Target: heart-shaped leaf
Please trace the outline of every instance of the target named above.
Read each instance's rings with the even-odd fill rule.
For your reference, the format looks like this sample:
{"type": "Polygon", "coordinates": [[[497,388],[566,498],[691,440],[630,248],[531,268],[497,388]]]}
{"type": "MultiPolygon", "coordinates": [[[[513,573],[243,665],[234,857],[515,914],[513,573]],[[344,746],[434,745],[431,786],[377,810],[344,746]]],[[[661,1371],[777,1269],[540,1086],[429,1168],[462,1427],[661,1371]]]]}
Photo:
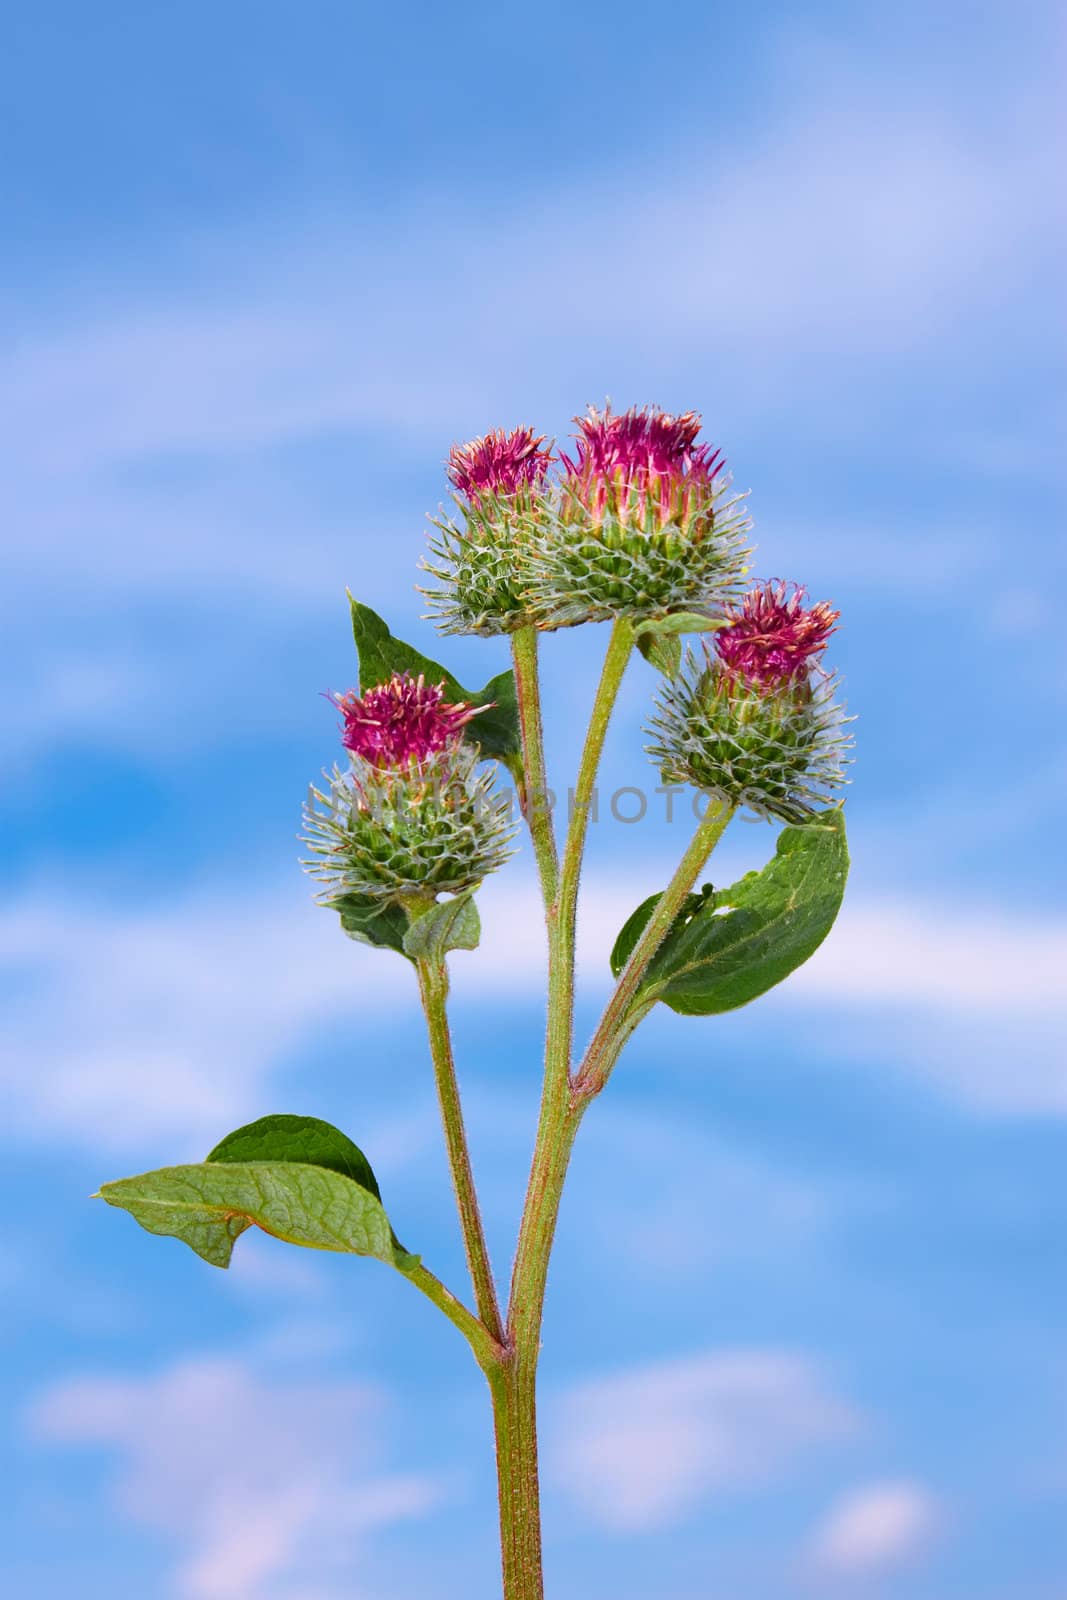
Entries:
{"type": "Polygon", "coordinates": [[[472,890],[448,900],[438,902],[412,921],[403,941],[404,953],[413,960],[426,959],[440,959],[453,949],[473,950],[478,947],[481,931],[480,920],[472,890]]]}
{"type": "Polygon", "coordinates": [[[273,1115],[242,1128],[226,1137],[203,1163],[171,1167],[101,1185],[100,1198],[129,1212],[147,1231],[180,1239],[212,1265],[228,1267],[235,1240],[252,1224],[281,1239],[307,1247],[374,1257],[407,1272],[417,1267],[419,1261],[400,1246],[389,1224],[372,1170],[359,1148],[331,1124],[307,1117],[273,1115]]]}
{"type": "Polygon", "coordinates": [[[464,702],[472,706],[488,708],[466,725],[464,734],[468,741],[479,746],[484,756],[497,759],[513,767],[521,751],[521,743],[514,674],[509,670],[496,676],[479,692],[465,690],[447,669],[392,635],[384,619],[349,594],[353,633],[359,659],[359,683],[362,692],[385,681],[395,673],[424,674],[427,682],[433,684],[444,683],[446,698],[451,702],[464,702]]]}
{"type": "MultiPolygon", "coordinates": [[[[749,873],[730,888],[690,895],[650,967],[636,998],[637,1005],[661,1000],[680,1014],[711,1015],[741,1007],[781,982],[811,956],[831,929],[842,901],[849,864],[843,811],[833,808],[803,826],[783,828],[774,858],[762,871],[749,873]]],[[[612,952],[611,961],[616,977],[627,961],[660,896],[653,896],[639,907],[625,925],[612,952]]]]}

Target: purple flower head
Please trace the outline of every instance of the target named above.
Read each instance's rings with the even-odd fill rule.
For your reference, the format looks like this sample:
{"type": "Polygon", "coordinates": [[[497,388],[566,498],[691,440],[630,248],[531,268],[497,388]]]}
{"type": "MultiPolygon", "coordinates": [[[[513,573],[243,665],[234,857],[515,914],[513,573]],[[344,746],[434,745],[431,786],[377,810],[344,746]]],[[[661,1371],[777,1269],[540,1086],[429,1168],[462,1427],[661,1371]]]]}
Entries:
{"type": "Polygon", "coordinates": [[[449,481],[469,502],[476,502],[482,494],[513,495],[525,487],[541,484],[552,460],[551,447],[530,428],[520,427],[509,432],[497,429],[464,445],[452,446],[447,463],[449,481]]]}
{"type": "Polygon", "coordinates": [[[747,592],[740,606],[727,609],[729,624],[715,635],[715,648],[726,671],[755,685],[772,688],[802,678],[813,661],[823,650],[840,614],[823,600],[805,609],[803,603],[807,593],[802,587],[775,580],[747,592]]]}
{"type": "Polygon", "coordinates": [[[421,763],[458,739],[465,724],[486,707],[473,708],[465,704],[446,702],[444,681],[436,686],[426,685],[423,675],[394,674],[392,678],[360,695],[354,691],[332,698],[342,716],[342,743],[348,750],[380,770],[402,770],[413,762],[421,763]]]}
{"type": "Polygon", "coordinates": [[[579,427],[574,456],[561,454],[565,490],[587,510],[600,517],[607,507],[624,517],[634,511],[643,520],[650,507],[661,524],[674,520],[686,521],[692,496],[705,497],[715,475],[723,465],[720,452],[707,443],[697,444],[702,419],[696,411],[674,416],[651,407],[635,408],[615,415],[608,404],[602,413],[592,406],[585,417],[575,419],[579,427]]]}

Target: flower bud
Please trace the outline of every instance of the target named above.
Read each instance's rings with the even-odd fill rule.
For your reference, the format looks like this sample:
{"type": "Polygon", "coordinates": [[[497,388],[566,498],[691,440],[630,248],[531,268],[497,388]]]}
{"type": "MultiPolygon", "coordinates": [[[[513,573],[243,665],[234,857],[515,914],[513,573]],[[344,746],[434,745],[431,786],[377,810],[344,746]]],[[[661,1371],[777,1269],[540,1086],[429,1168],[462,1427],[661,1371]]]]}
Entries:
{"type": "Polygon", "coordinates": [[[760,815],[800,824],[831,801],[833,791],[845,782],[843,764],[848,746],[843,710],[833,700],[838,681],[816,665],[839,614],[823,601],[804,609],[804,590],[775,582],[749,592],[740,607],[728,609],[729,622],[698,657],[689,650],[682,673],[663,689],[650,730],[655,742],[647,748],[668,782],[687,782],[732,806],[745,806],[760,815]]]}
{"type": "Polygon", "coordinates": [[[496,430],[463,446],[455,446],[449,455],[448,474],[461,520],[431,519],[436,530],[429,543],[433,559],[423,565],[440,582],[441,588],[424,590],[441,631],[487,635],[511,632],[529,621],[521,552],[530,520],[535,520],[552,454],[544,438],[525,426],[512,431],[496,430]]]}
{"type": "Polygon", "coordinates": [[[325,886],[319,899],[326,904],[350,892],[395,901],[471,889],[506,860],[514,832],[508,799],[495,793],[491,771],[481,769],[478,748],[463,741],[462,729],[477,712],[469,706],[445,702],[443,685],[427,686],[422,677],[396,676],[361,696],[352,692],[334,700],[342,715],[342,741],[349,753],[350,769],[332,768],[325,791],[312,787],[304,810],[305,841],[313,855],[304,867],[325,886]]]}
{"type": "Polygon", "coordinates": [[[551,518],[544,515],[528,528],[528,593],[541,627],[552,628],[628,615],[637,618],[663,617],[673,611],[718,609],[735,595],[744,577],[749,550],[744,540],[750,526],[742,495],[734,495],[719,452],[697,441],[701,417],[692,411],[676,416],[646,408],[614,414],[609,407],[577,419],[580,431],[573,455],[561,454],[562,475],[551,518]]]}

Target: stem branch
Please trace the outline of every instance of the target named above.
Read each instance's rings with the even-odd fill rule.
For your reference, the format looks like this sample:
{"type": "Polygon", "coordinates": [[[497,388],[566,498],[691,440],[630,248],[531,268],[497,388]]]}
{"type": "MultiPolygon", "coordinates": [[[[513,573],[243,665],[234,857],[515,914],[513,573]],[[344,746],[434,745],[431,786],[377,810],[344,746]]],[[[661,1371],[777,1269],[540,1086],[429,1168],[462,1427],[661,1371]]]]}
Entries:
{"type": "Polygon", "coordinates": [[[603,1088],[623,1044],[645,1012],[635,1003],[651,963],[680,911],[698,876],[734,813],[734,807],[709,805],[672,879],[658,900],[621,974],[596,1030],[576,1079],[576,1087],[584,1097],[592,1098],[603,1088]]]}
{"type": "MultiPolygon", "coordinates": [[[[542,1600],[542,1581],[536,1422],[536,1379],[548,1266],[567,1168],[585,1104],[573,1094],[570,1074],[573,1028],[576,907],[587,828],[607,729],[634,642],[630,622],[620,619],[613,628],[574,789],[561,869],[556,866],[554,835],[550,871],[546,844],[538,846],[536,802],[528,813],[542,877],[549,939],[549,979],[544,1082],[538,1130],[512,1278],[507,1329],[507,1360],[491,1378],[496,1429],[505,1600],[542,1600]]],[[[536,674],[529,666],[533,643],[517,633],[513,639],[526,764],[535,802],[546,795],[536,674]]]]}
{"type": "Polygon", "coordinates": [[[567,1166],[581,1114],[572,1097],[570,1072],[573,1028],[576,906],[588,820],[607,729],[633,645],[633,627],[627,619],[619,618],[613,626],[586,737],[575,787],[556,900],[548,909],[549,953],[549,980],[544,1089],[534,1154],[512,1277],[507,1331],[520,1361],[528,1358],[531,1350],[536,1365],[549,1258],[567,1166]]]}

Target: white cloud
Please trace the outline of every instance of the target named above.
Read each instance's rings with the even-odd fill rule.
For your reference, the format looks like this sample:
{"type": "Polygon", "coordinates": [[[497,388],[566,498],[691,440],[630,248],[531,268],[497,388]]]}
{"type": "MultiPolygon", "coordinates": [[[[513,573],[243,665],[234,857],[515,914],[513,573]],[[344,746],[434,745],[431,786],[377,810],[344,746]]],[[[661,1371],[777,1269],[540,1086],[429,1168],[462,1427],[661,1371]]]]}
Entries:
{"type": "Polygon", "coordinates": [[[850,898],[825,945],[771,1000],[779,1008],[807,1009],[809,1021],[820,1017],[814,1048],[841,1060],[883,1062],[889,1057],[931,1081],[956,1102],[986,1115],[1061,1116],[1067,1114],[1067,1053],[1064,1042],[1067,1019],[1067,925],[1052,916],[995,913],[983,905],[850,898]]]}
{"type": "Polygon", "coordinates": [[[0,959],[25,981],[7,1009],[1,1042],[3,1070],[26,1117],[61,1135],[94,1133],[105,1146],[151,1139],[169,1128],[171,1139],[211,1137],[252,1106],[258,1081],[282,1058],[316,1017],[326,1018],[358,1003],[359,982],[350,947],[301,896],[298,884],[294,893],[259,897],[191,894],[181,905],[121,911],[45,892],[11,908],[0,923],[0,959]],[[31,1039],[34,1071],[26,1070],[31,1039]]]}
{"type": "MultiPolygon", "coordinates": [[[[247,1115],[258,1115],[265,1083],[314,1030],[341,1016],[376,1027],[395,1005],[410,1013],[418,1003],[410,966],[391,952],[375,952],[343,939],[335,919],[313,904],[308,883],[294,873],[290,885],[265,890],[197,891],[169,904],[121,908],[82,900],[53,884],[11,905],[0,917],[0,967],[14,982],[0,1022],[0,1070],[18,1123],[49,1138],[88,1138],[97,1147],[143,1147],[165,1137],[171,1151],[209,1141],[247,1115]]],[[[544,965],[544,931],[535,889],[521,880],[518,889],[495,885],[485,893],[486,940],[477,956],[453,958],[457,997],[532,993],[544,965]]],[[[395,1120],[383,1130],[385,1165],[425,1139],[421,1105],[400,1126],[395,1120]]],[[[584,940],[603,938],[603,927],[589,917],[584,940]]]]}
{"type": "MultiPolygon", "coordinates": [[[[79,898],[68,886],[43,886],[0,915],[0,965],[14,981],[0,1021],[0,1067],[17,1122],[48,1137],[90,1139],[94,1146],[141,1149],[164,1138],[172,1155],[262,1111],[265,1086],[314,1031],[345,1015],[372,1027],[398,1006],[410,1015],[415,995],[410,967],[392,954],[365,950],[340,937],[334,920],[316,907],[296,873],[287,888],[201,890],[173,902],[133,908],[79,898]]],[[[864,1019],[881,1016],[903,1058],[938,1079],[964,1101],[1001,1111],[1067,1113],[1067,1077],[1060,1050],[1067,931],[1057,922],[893,901],[853,899],[823,949],[774,996],[777,1006],[836,1018],[833,1049],[862,1056],[883,1047],[890,1034],[880,1028],[874,1041],[864,1019]],[[1019,1061],[1018,1038],[1031,1044],[1025,1064],[1019,1061]]],[[[494,999],[534,1000],[544,972],[544,934],[536,888],[522,871],[491,882],[482,893],[483,943],[478,952],[453,957],[455,1006],[478,1006],[494,999]]],[[[607,991],[607,953],[627,914],[663,877],[655,861],[631,860],[626,884],[589,880],[580,920],[579,973],[586,993],[607,991]]],[[[424,1139],[424,1106],[411,1112],[418,1125],[386,1129],[398,1151],[424,1139]]]]}
{"type": "MultiPolygon", "coordinates": [[[[0,1067],[22,1121],[61,1136],[91,1136],[99,1145],[126,1146],[165,1136],[174,1143],[212,1138],[246,1114],[258,1114],[262,1084],[311,1029],[343,1015],[356,1017],[416,1001],[410,966],[391,954],[367,951],[342,938],[335,919],[312,904],[309,890],[295,875],[289,891],[192,894],[176,904],[134,909],[74,902],[68,893],[45,891],[11,907],[0,920],[0,960],[18,984],[0,1023],[0,1067]]],[[[489,944],[486,973],[508,979],[507,952],[489,944]]]]}
{"type": "MultiPolygon", "coordinates": [[[[556,396],[555,371],[578,334],[597,357],[622,335],[630,348],[744,354],[749,364],[776,363],[817,351],[821,360],[911,357],[917,338],[938,336],[1018,274],[1033,271],[1033,251],[1049,251],[1052,141],[981,144],[974,129],[952,125],[941,107],[904,106],[859,81],[831,107],[788,106],[759,143],[690,153],[683,180],[668,177],[654,164],[627,169],[624,192],[599,177],[529,197],[523,210],[489,220],[415,204],[398,219],[362,218],[357,229],[330,221],[302,231],[299,252],[283,236],[232,238],[224,254],[236,267],[229,283],[217,240],[209,242],[217,283],[210,299],[174,293],[131,303],[20,345],[0,389],[0,412],[25,448],[19,457],[51,472],[164,451],[233,449],[339,427],[392,428],[434,433],[461,412],[478,412],[521,374],[526,396],[556,396]],[[627,244],[604,272],[602,240],[613,235],[624,210],[627,244]],[[410,244],[413,227],[434,240],[434,270],[410,244]],[[663,250],[667,238],[686,240],[683,249],[663,250]]],[[[743,376],[734,370],[730,386],[744,397],[743,376]]]]}
{"type": "Polygon", "coordinates": [[[941,1508],[936,1498],[921,1484],[904,1481],[872,1484],[844,1496],[832,1506],[812,1538],[809,1550],[809,1562],[816,1573],[846,1577],[880,1574],[906,1564],[920,1555],[936,1532],[941,1521],[941,1508]]]}
{"type": "MultiPolygon", "coordinates": [[[[169,278],[156,259],[147,281],[127,281],[108,304],[83,280],[70,285],[79,311],[64,322],[51,299],[39,332],[22,306],[19,338],[0,379],[0,414],[12,464],[5,481],[11,523],[21,531],[8,556],[23,578],[78,580],[81,602],[91,590],[202,593],[206,578],[307,603],[313,584],[354,548],[351,516],[327,529],[293,498],[288,475],[257,466],[258,489],[239,479],[242,454],[341,430],[361,433],[373,448],[385,434],[441,455],[454,432],[479,429],[517,407],[553,427],[609,381],[663,384],[696,361],[716,374],[703,398],[715,425],[728,402],[735,429],[780,405],[782,369],[802,362],[806,417],[818,413],[817,381],[835,368],[880,362],[889,371],[928,347],[932,358],[981,306],[1026,305],[1036,263],[1057,253],[1055,154],[1041,129],[1023,130],[1014,144],[951,120],[943,105],[908,104],[841,67],[832,102],[809,103],[810,62],[783,86],[779,114],[758,139],[688,151],[684,175],[628,164],[623,191],[585,176],[531,196],[510,214],[468,216],[455,204],[433,210],[415,198],[395,216],[325,217],[317,226],[199,241],[211,269],[212,292],[169,278]],[[158,483],[125,470],[132,464],[194,455],[229,464],[210,484],[170,472],[158,483]],[[603,239],[617,237],[619,215],[627,216],[626,243],[604,271],[603,239]],[[410,243],[419,232],[433,241],[433,267],[410,243]]],[[[854,432],[854,410],[834,424],[854,432]]]]}
{"type": "MultiPolygon", "coordinates": [[[[0,416],[10,460],[3,484],[10,575],[0,593],[11,637],[27,632],[7,694],[14,711],[9,740],[36,751],[75,730],[105,743],[154,736],[146,705],[168,700],[171,748],[212,725],[215,683],[248,670],[212,635],[207,656],[162,628],[113,644],[117,596],[199,617],[204,607],[230,607],[224,635],[257,639],[256,658],[274,648],[278,604],[295,630],[332,607],[344,581],[372,581],[380,602],[421,548],[422,505],[396,469],[417,451],[429,469],[453,436],[519,413],[558,427],[605,383],[629,387],[615,397],[692,403],[683,375],[697,371],[713,431],[728,418],[737,440],[803,385],[805,408],[787,418],[791,438],[812,417],[824,439],[818,385],[838,368],[893,369],[928,350],[930,362],[978,306],[1029,305],[1034,263],[1055,251],[1057,185],[1040,131],[984,147],[984,131],[953,124],[943,105],[902,104],[840,62],[818,67],[835,94],[813,108],[810,60],[785,66],[777,116],[757,138],[688,151],[683,178],[631,164],[622,194],[581,174],[505,214],[471,216],[413,199],[394,216],[324,216],[317,225],[184,243],[182,260],[204,256],[211,270],[171,279],[159,258],[105,302],[91,282],[72,280],[73,314],[19,307],[19,335],[0,380],[0,416]],[[331,464],[322,469],[327,492],[305,484],[282,447],[339,433],[361,436],[352,488],[337,493],[331,464]],[[627,246],[604,272],[601,240],[616,236],[618,215],[627,215],[627,246]],[[45,665],[27,622],[52,617],[45,665]],[[434,243],[432,271],[409,241],[420,228],[434,243]],[[377,463],[392,458],[391,502],[383,506],[377,463]],[[77,619],[78,650],[61,640],[62,615],[77,619]],[[83,636],[86,616],[106,630],[98,645],[83,636]],[[383,548],[400,558],[385,570],[383,548]]],[[[973,583],[976,544],[1000,550],[1001,516],[990,513],[988,530],[940,528],[914,515],[907,528],[831,531],[835,581],[938,587],[964,551],[973,583]],[[904,538],[921,547],[921,558],[899,559],[904,538]]],[[[854,437],[858,407],[827,399],[835,439],[854,437]]],[[[811,538],[795,533],[793,506],[783,517],[791,566],[811,538]]],[[[814,564],[825,566],[827,530],[820,515],[814,564]]],[[[913,447],[932,435],[920,416],[913,447]]]]}
{"type": "Polygon", "coordinates": [[[891,1006],[899,1004],[964,1016],[1044,1013],[1061,1014],[1067,1007],[1067,923],[1050,916],[1021,916],[984,908],[906,900],[847,898],[836,926],[817,955],[790,980],[790,993],[823,1001],[891,1006]]]}
{"type": "MultiPolygon", "coordinates": [[[[379,1020],[393,1008],[414,1011],[417,993],[411,966],[390,952],[374,952],[342,938],[335,918],[312,904],[310,887],[294,873],[289,887],[252,895],[244,888],[189,893],[182,901],[132,908],[75,900],[68,889],[43,888],[0,915],[0,965],[16,982],[0,1023],[0,1068],[19,1120],[52,1136],[88,1136],[97,1146],[128,1147],[165,1136],[169,1142],[211,1139],[243,1116],[260,1114],[263,1085],[312,1030],[340,1017],[379,1020]]],[[[489,885],[482,897],[485,932],[478,954],[453,957],[454,987],[458,1001],[494,995],[532,997],[545,962],[543,920],[535,887],[523,878],[489,885]]],[[[632,905],[628,892],[597,898],[583,918],[580,969],[604,974],[604,953],[632,905]]],[[[387,1158],[423,1141],[422,1106],[384,1130],[387,1158]]]]}
{"type": "Polygon", "coordinates": [[[548,1469],[588,1515],[607,1528],[625,1532],[651,1531],[679,1523],[710,1497],[758,1485],[785,1469],[795,1457],[845,1436],[855,1425],[854,1416],[808,1361],[790,1354],[746,1350],[712,1353],[644,1366],[577,1385],[559,1399],[547,1449],[548,1469]]]}
{"type": "Polygon", "coordinates": [[[380,1444],[385,1395],[373,1385],[263,1382],[238,1361],[185,1361],[153,1377],[75,1380],[59,1384],[42,1396],[30,1411],[30,1430],[42,1442],[103,1448],[118,1454],[119,1468],[109,1488],[117,1509],[130,1520],[172,1536],[185,1546],[173,1577],[173,1593],[182,1600],[263,1600],[279,1579],[328,1580],[342,1561],[350,1565],[353,1542],[361,1543],[376,1530],[423,1514],[441,1500],[441,1485],[419,1475],[382,1473],[380,1444]]]}

